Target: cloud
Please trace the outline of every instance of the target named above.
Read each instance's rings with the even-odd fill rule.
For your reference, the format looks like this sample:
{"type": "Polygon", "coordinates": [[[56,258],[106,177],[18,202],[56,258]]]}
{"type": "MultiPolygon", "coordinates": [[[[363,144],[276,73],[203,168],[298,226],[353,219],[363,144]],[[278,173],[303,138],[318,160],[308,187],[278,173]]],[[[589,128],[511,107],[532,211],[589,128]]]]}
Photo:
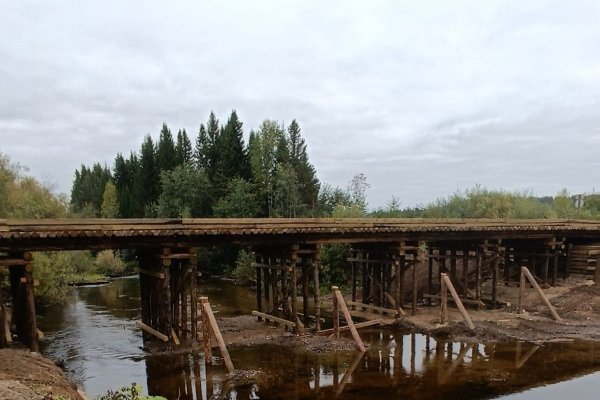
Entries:
{"type": "Polygon", "coordinates": [[[531,189],[537,194],[551,194],[563,187],[575,192],[593,189],[597,164],[594,152],[598,145],[600,70],[600,31],[596,28],[600,13],[598,2],[478,2],[397,2],[237,1],[212,3],[174,2],[167,5],[150,2],[35,2],[11,1],[4,5],[0,34],[0,150],[41,177],[53,177],[60,191],[69,192],[74,170],[82,163],[112,162],[116,153],[137,150],[145,133],[157,135],[164,120],[175,130],[185,128],[193,136],[212,109],[224,120],[232,109],[237,109],[247,133],[266,117],[287,123],[297,118],[321,180],[344,188],[354,173],[364,172],[372,186],[368,193],[371,206],[382,206],[394,194],[406,205],[419,204],[478,183],[494,188],[531,189]]]}

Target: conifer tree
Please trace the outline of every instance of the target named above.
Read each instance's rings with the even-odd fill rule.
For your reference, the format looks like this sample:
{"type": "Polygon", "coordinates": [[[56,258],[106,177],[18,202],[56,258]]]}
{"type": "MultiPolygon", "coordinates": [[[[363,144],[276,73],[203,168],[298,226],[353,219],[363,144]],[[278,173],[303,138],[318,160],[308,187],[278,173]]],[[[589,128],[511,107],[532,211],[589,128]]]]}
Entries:
{"type": "Polygon", "coordinates": [[[207,170],[209,161],[207,150],[209,146],[209,142],[207,133],[204,124],[201,124],[199,130],[199,134],[196,139],[194,153],[194,158],[196,166],[199,169],[207,170]]]}
{"type": "Polygon", "coordinates": [[[171,132],[166,123],[163,124],[160,134],[156,155],[156,160],[159,171],[168,171],[173,169],[177,164],[175,146],[171,132]]]}
{"type": "Polygon", "coordinates": [[[140,177],[141,195],[143,207],[153,202],[158,198],[159,192],[159,170],[157,166],[155,150],[154,144],[150,135],[147,135],[142,145],[140,153],[140,177]]]}
{"type": "Polygon", "coordinates": [[[185,129],[178,131],[177,137],[177,141],[175,146],[176,160],[176,165],[180,165],[186,163],[192,162],[192,146],[189,138],[187,134],[185,129]]]}

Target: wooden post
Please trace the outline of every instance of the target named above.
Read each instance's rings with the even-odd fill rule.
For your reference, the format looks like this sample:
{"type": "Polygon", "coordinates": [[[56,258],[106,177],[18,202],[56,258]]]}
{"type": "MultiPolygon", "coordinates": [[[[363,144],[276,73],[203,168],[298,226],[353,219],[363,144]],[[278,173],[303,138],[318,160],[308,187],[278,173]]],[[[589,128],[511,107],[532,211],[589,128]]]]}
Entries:
{"type": "MultiPolygon", "coordinates": [[[[32,273],[33,271],[33,264],[29,263],[27,265],[9,266],[10,274],[11,288],[13,299],[13,320],[15,324],[17,336],[33,352],[39,352],[36,314],[34,298],[33,279],[32,273]]],[[[23,256],[26,261],[31,261],[31,258],[23,256]]]]}
{"type": "Polygon", "coordinates": [[[525,281],[525,275],[521,270],[520,277],[519,291],[518,300],[518,308],[517,313],[520,314],[523,312],[523,308],[522,304],[523,304],[524,291],[526,282],[525,281]]]}
{"type": "Polygon", "coordinates": [[[357,285],[356,281],[357,277],[356,270],[357,269],[356,262],[352,261],[351,264],[351,285],[352,301],[356,301],[356,293],[357,285]]]}
{"type": "Polygon", "coordinates": [[[498,262],[499,254],[497,253],[493,255],[493,256],[491,268],[492,270],[492,299],[493,307],[496,308],[497,306],[497,296],[498,274],[498,262]]]}
{"type": "Polygon", "coordinates": [[[320,323],[321,312],[320,301],[320,296],[319,273],[319,260],[318,254],[313,267],[313,277],[314,281],[313,284],[314,288],[314,292],[315,314],[316,328],[317,332],[321,328],[320,323]]]}
{"type": "MultiPolygon", "coordinates": [[[[472,321],[460,299],[452,283],[447,274],[442,274],[442,278],[445,283],[446,288],[449,290],[455,302],[467,324],[470,329],[474,331],[474,326],[472,321]]],[[[446,305],[446,313],[447,311],[447,298],[443,301],[446,305]]]]}
{"type": "Polygon", "coordinates": [[[332,289],[333,297],[332,295],[333,309],[333,325],[334,333],[335,337],[339,339],[340,328],[339,325],[339,308],[338,301],[336,293],[338,291],[338,287],[333,285],[332,289]]]}
{"type": "MultiPolygon", "coordinates": [[[[257,310],[261,312],[263,311],[262,302],[262,292],[261,288],[262,282],[262,268],[255,268],[256,274],[256,292],[257,310]]],[[[259,315],[257,318],[258,322],[262,322],[262,319],[259,315]]]]}
{"type": "Polygon", "coordinates": [[[412,280],[412,315],[416,314],[418,294],[417,275],[417,269],[424,263],[426,256],[425,242],[419,241],[419,247],[417,251],[416,258],[413,263],[412,280]]]}
{"type": "Polygon", "coordinates": [[[304,326],[308,327],[310,320],[308,303],[309,295],[309,265],[307,262],[303,262],[302,267],[302,282],[303,302],[303,306],[304,326]]]}
{"type": "Polygon", "coordinates": [[[545,250],[544,254],[544,258],[543,273],[542,272],[543,277],[543,279],[542,277],[544,283],[548,283],[549,269],[550,260],[550,256],[548,247],[546,247],[545,250]]]}
{"type": "Polygon", "coordinates": [[[428,257],[428,294],[433,294],[433,258],[431,252],[429,252],[428,257]]]}
{"type": "MultiPolygon", "coordinates": [[[[266,313],[270,313],[271,311],[271,307],[270,303],[272,298],[270,295],[271,288],[272,289],[270,280],[271,272],[268,268],[263,271],[264,275],[264,312],[266,313]]],[[[264,260],[261,256],[261,263],[264,263],[264,260]]]]}
{"type": "Polygon", "coordinates": [[[468,268],[469,254],[469,250],[464,248],[463,253],[462,263],[463,283],[463,297],[467,299],[468,291],[468,268]]]}
{"type": "Polygon", "coordinates": [[[596,266],[595,270],[594,281],[596,285],[600,285],[600,254],[596,255],[596,266]]]}
{"type": "Polygon", "coordinates": [[[445,279],[441,278],[441,290],[440,297],[441,295],[440,306],[440,323],[443,324],[447,323],[448,319],[447,316],[447,291],[445,279]]]}
{"type": "Polygon", "coordinates": [[[212,353],[211,346],[210,329],[210,325],[207,313],[204,305],[208,303],[208,298],[203,296],[199,298],[200,304],[201,315],[203,338],[203,347],[205,359],[205,363],[208,365],[212,365],[212,353]]]}
{"type": "Polygon", "coordinates": [[[0,348],[5,347],[8,343],[8,339],[5,332],[5,328],[7,323],[7,320],[5,312],[5,306],[4,302],[2,286],[3,281],[3,277],[4,276],[0,275],[0,348]]]}
{"type": "MultiPolygon", "coordinates": [[[[189,259],[191,276],[190,283],[190,298],[191,318],[191,322],[192,340],[195,341],[197,340],[198,311],[197,308],[197,257],[195,256],[189,259]]],[[[196,249],[194,248],[189,250],[190,254],[192,253],[196,254],[196,249]]]]}
{"type": "Polygon", "coordinates": [[[208,324],[212,333],[216,340],[228,372],[231,373],[235,371],[235,369],[222,336],[211,308],[208,302],[207,298],[204,297],[205,301],[202,302],[202,306],[203,310],[206,315],[208,320],[208,324]]]}
{"type": "MultiPolygon", "coordinates": [[[[341,310],[346,320],[348,326],[359,350],[364,353],[366,350],[363,343],[353,322],[351,316],[341,293],[337,287],[333,287],[334,295],[337,301],[337,305],[341,310]]],[[[336,337],[339,338],[339,318],[336,337]]]]}
{"type": "Polygon", "coordinates": [[[400,273],[399,278],[399,300],[396,305],[396,306],[400,306],[400,307],[404,305],[405,297],[405,278],[406,262],[405,255],[400,255],[400,263],[399,267],[400,273]]]}
{"type": "Polygon", "coordinates": [[[482,278],[481,274],[482,266],[482,253],[480,249],[477,250],[476,271],[476,300],[481,300],[481,284],[482,278]]]}
{"type": "Polygon", "coordinates": [[[557,322],[561,322],[562,318],[558,315],[555,309],[544,294],[543,292],[528,269],[525,267],[521,267],[521,273],[525,275],[531,284],[536,290],[546,305],[550,310],[554,318],[557,322]]]}
{"type": "Polygon", "coordinates": [[[401,304],[402,300],[401,297],[401,286],[400,282],[401,278],[401,270],[404,256],[400,255],[395,265],[395,294],[394,298],[395,302],[395,307],[400,308],[401,308],[401,304]]]}
{"type": "MultiPolygon", "coordinates": [[[[298,256],[296,252],[297,250],[297,245],[295,245],[291,255],[291,263],[290,267],[291,282],[290,286],[291,294],[291,316],[290,320],[297,322],[298,319],[296,301],[297,303],[297,270],[296,265],[298,256]]],[[[296,334],[300,333],[300,324],[296,324],[296,334]]]]}
{"type": "Polygon", "coordinates": [[[558,271],[559,253],[559,249],[555,250],[553,258],[553,270],[552,281],[552,285],[555,285],[558,275],[558,271]]]}

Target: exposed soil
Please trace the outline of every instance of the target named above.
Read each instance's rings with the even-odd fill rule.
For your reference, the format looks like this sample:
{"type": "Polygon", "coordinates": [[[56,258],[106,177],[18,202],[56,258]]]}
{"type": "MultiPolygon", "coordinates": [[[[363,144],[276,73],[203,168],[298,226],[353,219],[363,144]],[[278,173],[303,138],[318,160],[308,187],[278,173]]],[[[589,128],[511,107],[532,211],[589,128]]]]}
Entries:
{"type": "MultiPolygon", "coordinates": [[[[468,312],[476,327],[474,331],[468,329],[459,311],[449,302],[449,322],[443,325],[439,323],[439,306],[419,305],[416,315],[410,315],[410,310],[406,310],[408,315],[395,321],[384,316],[384,323],[404,328],[408,331],[446,337],[456,340],[468,342],[517,340],[537,343],[541,342],[581,340],[600,340],[600,287],[592,282],[580,279],[571,279],[559,282],[553,287],[546,287],[543,291],[563,319],[561,322],[554,321],[550,312],[533,287],[526,289],[523,300],[524,312],[517,315],[518,287],[498,285],[498,298],[503,306],[494,310],[478,310],[468,307],[468,312]]],[[[349,334],[344,334],[340,340],[323,336],[308,335],[297,336],[287,332],[281,327],[257,321],[256,317],[249,316],[219,319],[219,325],[228,346],[250,346],[262,344],[272,344],[301,347],[308,351],[321,352],[351,350],[356,347],[349,334]]],[[[383,317],[377,314],[353,312],[354,315],[367,316],[371,319],[383,317]]],[[[484,287],[484,296],[489,292],[492,288],[484,287]]]]}
{"type": "Polygon", "coordinates": [[[84,399],[78,392],[76,387],[69,381],[61,369],[51,361],[36,353],[32,353],[27,350],[8,348],[0,350],[0,399],[7,400],[42,399],[47,400],[61,397],[66,399],[79,400],[84,399]]]}
{"type": "Polygon", "coordinates": [[[257,322],[257,317],[253,316],[239,316],[237,317],[222,318],[218,320],[219,328],[228,347],[239,346],[244,347],[265,344],[270,344],[286,346],[300,347],[306,350],[319,353],[352,350],[356,347],[354,343],[351,339],[344,337],[337,339],[309,334],[303,335],[295,335],[290,332],[285,332],[283,327],[278,326],[262,322],[257,322]]]}

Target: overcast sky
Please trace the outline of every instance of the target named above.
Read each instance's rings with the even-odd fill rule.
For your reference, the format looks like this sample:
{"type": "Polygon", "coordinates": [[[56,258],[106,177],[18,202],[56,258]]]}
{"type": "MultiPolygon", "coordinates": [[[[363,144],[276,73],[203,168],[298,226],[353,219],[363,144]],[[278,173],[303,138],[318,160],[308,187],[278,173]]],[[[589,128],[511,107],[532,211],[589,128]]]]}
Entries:
{"type": "Polygon", "coordinates": [[[600,1],[406,1],[223,1],[207,2],[91,1],[1,1],[0,7],[0,152],[30,168],[30,173],[54,185],[58,191],[69,193],[74,171],[83,163],[106,162],[111,166],[116,153],[139,149],[143,136],[149,133],[156,137],[164,120],[174,132],[183,127],[195,138],[200,123],[205,121],[212,109],[224,123],[231,109],[236,109],[247,133],[267,117],[287,124],[295,117],[299,122],[321,182],[344,187],[355,173],[363,172],[371,185],[368,195],[370,207],[384,206],[395,195],[404,207],[424,203],[476,184],[510,190],[529,190],[538,195],[554,194],[564,187],[574,194],[600,188],[600,1]]]}

